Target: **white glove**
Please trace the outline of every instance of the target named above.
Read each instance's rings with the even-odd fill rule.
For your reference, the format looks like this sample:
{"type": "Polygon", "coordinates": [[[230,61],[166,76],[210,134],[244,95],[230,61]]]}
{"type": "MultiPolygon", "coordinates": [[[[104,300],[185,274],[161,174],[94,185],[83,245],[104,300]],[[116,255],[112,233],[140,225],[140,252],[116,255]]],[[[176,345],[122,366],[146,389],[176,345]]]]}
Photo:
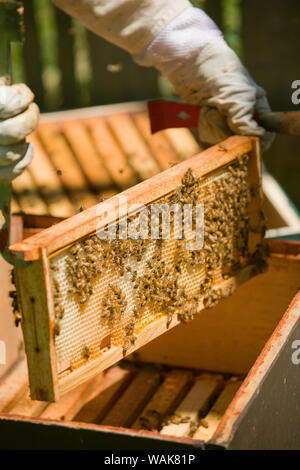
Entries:
{"type": "Polygon", "coordinates": [[[218,38],[204,48],[197,56],[193,57],[174,71],[168,77],[176,91],[186,103],[201,106],[198,129],[200,140],[205,143],[215,144],[233,134],[260,136],[263,150],[269,149],[275,135],[268,132],[257,124],[253,117],[255,112],[261,113],[270,111],[270,107],[266,97],[266,92],[253,81],[235,53],[225,42],[222,38],[218,38]]]}
{"type": "Polygon", "coordinates": [[[31,161],[33,157],[33,145],[25,143],[25,138],[37,127],[39,119],[39,109],[37,105],[33,103],[34,95],[25,84],[5,85],[4,81],[0,81],[0,182],[9,182],[19,175],[31,161]]]}
{"type": "Polygon", "coordinates": [[[201,106],[200,116],[198,128],[200,141],[209,144],[215,144],[234,134],[260,136],[263,149],[267,149],[271,144],[274,138],[274,134],[268,133],[253,120],[254,111],[263,112],[270,111],[265,91],[255,84],[235,53],[225,42],[220,31],[211,19],[201,10],[191,7],[185,10],[168,24],[155,38],[142,53],[134,57],[139,64],[147,66],[154,66],[160,70],[164,76],[168,78],[184,102],[193,105],[201,106]]]}

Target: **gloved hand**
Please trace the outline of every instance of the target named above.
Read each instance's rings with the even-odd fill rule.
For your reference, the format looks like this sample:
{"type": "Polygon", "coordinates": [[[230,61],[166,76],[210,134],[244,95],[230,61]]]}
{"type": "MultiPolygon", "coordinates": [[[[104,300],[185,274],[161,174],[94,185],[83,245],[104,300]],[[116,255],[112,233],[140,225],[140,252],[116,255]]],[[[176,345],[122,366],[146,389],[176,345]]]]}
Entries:
{"type": "Polygon", "coordinates": [[[30,89],[24,84],[6,85],[3,79],[0,82],[0,182],[9,182],[19,175],[31,161],[33,157],[33,145],[25,143],[25,138],[37,127],[39,119],[39,107],[33,102],[34,96],[30,89]]]}
{"type": "Polygon", "coordinates": [[[155,66],[173,85],[176,93],[180,96],[185,103],[201,107],[198,129],[200,141],[211,145],[219,142],[234,134],[260,136],[263,150],[270,146],[274,138],[273,134],[267,132],[254,121],[253,116],[256,110],[260,113],[270,111],[265,91],[256,85],[235,53],[225,42],[221,32],[212,20],[201,10],[189,7],[165,26],[143,52],[133,57],[139,64],[147,66],[155,66]]]}
{"type": "Polygon", "coordinates": [[[253,117],[255,112],[262,113],[271,111],[266,95],[266,92],[253,81],[235,53],[225,42],[221,37],[206,45],[201,52],[174,70],[168,77],[177,92],[185,103],[201,106],[198,128],[200,140],[205,143],[215,144],[234,134],[260,136],[262,148],[264,150],[269,148],[274,138],[274,134],[268,132],[257,124],[253,117]]]}

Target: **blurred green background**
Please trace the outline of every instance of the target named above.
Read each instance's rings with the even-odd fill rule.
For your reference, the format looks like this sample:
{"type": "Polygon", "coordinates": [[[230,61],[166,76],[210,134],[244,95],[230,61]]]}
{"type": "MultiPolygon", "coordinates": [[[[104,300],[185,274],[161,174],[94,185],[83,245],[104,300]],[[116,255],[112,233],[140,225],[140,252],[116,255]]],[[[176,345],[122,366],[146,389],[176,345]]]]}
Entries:
{"type": "MultiPolygon", "coordinates": [[[[18,45],[13,45],[13,82],[25,81],[33,90],[40,108],[44,112],[112,103],[154,98],[158,96],[172,97],[172,90],[169,85],[155,70],[140,67],[135,64],[128,54],[88,31],[80,24],[54,7],[51,0],[24,0],[25,12],[26,40],[23,49],[18,45]]],[[[268,91],[269,100],[274,110],[300,110],[300,106],[293,105],[291,101],[291,85],[294,80],[300,79],[300,3],[293,0],[262,2],[258,0],[190,0],[194,6],[205,9],[221,28],[229,44],[237,53],[246,65],[256,81],[268,91]]],[[[300,189],[299,176],[300,172],[299,139],[286,136],[278,136],[271,150],[264,155],[264,160],[269,170],[279,181],[295,203],[300,209],[300,189]]]]}

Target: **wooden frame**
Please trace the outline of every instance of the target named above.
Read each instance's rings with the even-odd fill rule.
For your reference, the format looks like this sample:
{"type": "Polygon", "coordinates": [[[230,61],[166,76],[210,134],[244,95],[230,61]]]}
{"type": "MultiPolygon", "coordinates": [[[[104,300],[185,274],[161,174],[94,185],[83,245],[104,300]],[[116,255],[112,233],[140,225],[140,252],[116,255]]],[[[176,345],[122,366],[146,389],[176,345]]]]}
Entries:
{"type": "MultiPolygon", "coordinates": [[[[22,308],[24,337],[28,361],[31,392],[32,399],[54,401],[64,394],[122,358],[123,354],[122,346],[112,346],[109,350],[66,375],[59,376],[54,343],[55,318],[49,259],[83,237],[93,234],[101,227],[116,219],[108,211],[107,206],[118,209],[118,218],[129,214],[139,206],[148,204],[165,196],[181,184],[182,178],[190,168],[196,176],[203,176],[236,160],[242,155],[246,154],[250,156],[248,167],[249,182],[255,183],[257,190],[251,199],[248,207],[250,227],[248,250],[252,255],[262,240],[262,232],[256,228],[261,227],[261,171],[258,139],[243,137],[231,137],[220,146],[215,146],[127,190],[105,202],[99,204],[36,234],[20,243],[14,244],[10,249],[29,264],[25,267],[16,269],[16,284],[22,308]],[[126,208],[120,203],[120,196],[127,198],[126,208]]],[[[162,318],[151,323],[137,336],[136,343],[130,349],[130,353],[162,334],[180,323],[177,319],[173,319],[169,327],[164,318],[162,318]]],[[[232,292],[237,286],[257,273],[256,265],[249,265],[218,285],[225,292],[232,292]]],[[[199,306],[204,309],[203,303],[199,306]]]]}

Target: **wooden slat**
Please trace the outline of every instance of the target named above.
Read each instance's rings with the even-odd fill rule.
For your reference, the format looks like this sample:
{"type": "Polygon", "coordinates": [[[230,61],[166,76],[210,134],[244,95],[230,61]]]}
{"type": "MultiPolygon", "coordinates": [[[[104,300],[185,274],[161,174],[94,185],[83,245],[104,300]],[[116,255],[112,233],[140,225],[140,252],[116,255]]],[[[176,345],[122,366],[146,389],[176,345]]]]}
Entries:
{"type": "Polygon", "coordinates": [[[248,205],[249,221],[250,233],[249,231],[248,250],[250,255],[254,254],[257,249],[258,245],[261,241],[262,220],[263,214],[256,209],[260,206],[263,197],[262,186],[262,175],[261,160],[260,145],[256,141],[255,152],[258,158],[256,159],[250,159],[248,163],[248,176],[251,187],[251,182],[256,182],[256,193],[252,195],[250,199],[248,205]]]}
{"type": "Polygon", "coordinates": [[[42,123],[38,126],[38,134],[50,158],[52,163],[58,172],[61,172],[60,177],[66,188],[75,190],[84,187],[88,181],[82,176],[81,170],[64,138],[60,132],[57,124],[53,122],[42,123]]]}
{"type": "Polygon", "coordinates": [[[160,432],[162,434],[167,435],[187,437],[191,435],[191,425],[197,424],[199,417],[207,412],[208,407],[213,400],[220,387],[222,379],[222,376],[215,374],[200,374],[186,397],[176,410],[175,415],[177,420],[187,420],[187,422],[183,422],[176,424],[171,423],[164,426],[160,432]]]}
{"type": "Polygon", "coordinates": [[[97,198],[99,202],[110,198],[118,194],[118,190],[116,189],[108,189],[100,192],[98,196],[97,194],[97,198]]]}
{"type": "Polygon", "coordinates": [[[103,118],[91,118],[86,120],[86,125],[87,125],[95,146],[100,154],[102,159],[112,178],[119,188],[124,189],[128,188],[138,183],[138,179],[137,176],[130,165],[128,164],[128,160],[108,128],[103,118]]]}
{"type": "Polygon", "coordinates": [[[170,415],[183,398],[192,382],[193,376],[193,372],[180,369],[175,369],[169,372],[168,372],[163,382],[146,406],[135,422],[132,427],[134,429],[140,429],[157,430],[161,424],[164,417],[170,415]]]}
{"type": "Polygon", "coordinates": [[[47,402],[32,400],[31,399],[28,391],[27,391],[22,398],[21,397],[10,410],[9,409],[10,413],[23,416],[34,417],[39,416],[48,405],[48,403],[47,402]]]}
{"type": "Polygon", "coordinates": [[[146,112],[141,112],[139,113],[134,113],[132,117],[138,129],[144,138],[151,150],[162,170],[168,169],[171,165],[180,161],[175,151],[170,144],[164,133],[160,132],[153,135],[151,135],[149,118],[146,112]]]}
{"type": "Polygon", "coordinates": [[[47,206],[49,214],[56,217],[69,217],[74,214],[74,207],[68,199],[61,181],[49,159],[47,154],[41,144],[36,133],[32,133],[29,140],[34,146],[34,150],[35,154],[33,160],[28,168],[31,175],[37,188],[42,195],[47,206]]]}
{"type": "Polygon", "coordinates": [[[136,376],[121,397],[112,408],[101,423],[101,424],[105,425],[127,427],[131,425],[136,418],[138,414],[143,408],[151,397],[158,385],[160,380],[160,373],[154,370],[149,370],[145,369],[138,372],[136,376]]]}
{"type": "Polygon", "coordinates": [[[56,419],[68,421],[72,420],[74,417],[85,404],[88,401],[92,398],[94,394],[99,388],[103,382],[103,374],[100,373],[97,377],[83,384],[70,392],[60,399],[58,402],[49,404],[49,405],[43,412],[39,417],[51,419],[56,419]]]}
{"type": "Polygon", "coordinates": [[[39,215],[44,215],[49,214],[47,206],[39,194],[37,189],[32,178],[28,169],[27,168],[24,172],[13,181],[13,187],[18,199],[21,210],[27,213],[39,215]]]}
{"type": "Polygon", "coordinates": [[[6,379],[0,382],[0,412],[9,412],[10,410],[24,393],[28,384],[27,369],[26,359],[17,364],[16,366],[10,374],[6,378],[6,379]]]}
{"type": "Polygon", "coordinates": [[[76,156],[85,175],[90,184],[98,191],[102,189],[110,187],[113,183],[111,178],[107,170],[104,166],[92,143],[86,128],[81,120],[71,120],[69,121],[63,121],[60,125],[61,129],[71,146],[73,151],[76,156]]]}
{"type": "Polygon", "coordinates": [[[179,159],[183,161],[198,153],[202,150],[199,145],[194,138],[189,130],[184,128],[177,129],[167,129],[161,132],[166,136],[176,153],[179,159]]]}
{"type": "Polygon", "coordinates": [[[50,326],[55,325],[55,319],[54,304],[51,289],[51,276],[49,262],[43,250],[41,260],[30,264],[26,267],[15,267],[15,280],[17,289],[20,296],[22,315],[22,327],[27,355],[31,397],[36,400],[51,401],[56,401],[59,397],[57,380],[57,367],[53,336],[53,330],[50,326]]]}
{"type": "Polygon", "coordinates": [[[112,130],[117,139],[129,162],[140,177],[144,180],[149,178],[160,172],[160,169],[148,146],[146,144],[142,137],[139,133],[132,120],[127,114],[115,114],[107,117],[107,122],[112,130]]]}
{"type": "Polygon", "coordinates": [[[109,369],[102,374],[102,379],[94,393],[95,396],[93,397],[85,404],[74,418],[74,421],[92,423],[100,423],[111,407],[121,395],[121,394],[126,388],[132,378],[135,371],[133,368],[125,369],[117,366],[109,369]]]}
{"type": "Polygon", "coordinates": [[[227,384],[215,403],[209,412],[203,420],[203,424],[199,427],[193,436],[194,439],[204,440],[206,441],[210,439],[213,435],[225,412],[237,391],[243,382],[240,381],[234,381],[227,384]]]}
{"type": "Polygon", "coordinates": [[[49,155],[54,166],[58,172],[62,182],[69,194],[72,201],[78,209],[82,205],[89,207],[97,203],[97,198],[87,189],[88,185],[87,181],[83,175],[81,169],[67,143],[56,124],[52,122],[41,123],[38,129],[38,133],[46,150],[49,155]]]}

